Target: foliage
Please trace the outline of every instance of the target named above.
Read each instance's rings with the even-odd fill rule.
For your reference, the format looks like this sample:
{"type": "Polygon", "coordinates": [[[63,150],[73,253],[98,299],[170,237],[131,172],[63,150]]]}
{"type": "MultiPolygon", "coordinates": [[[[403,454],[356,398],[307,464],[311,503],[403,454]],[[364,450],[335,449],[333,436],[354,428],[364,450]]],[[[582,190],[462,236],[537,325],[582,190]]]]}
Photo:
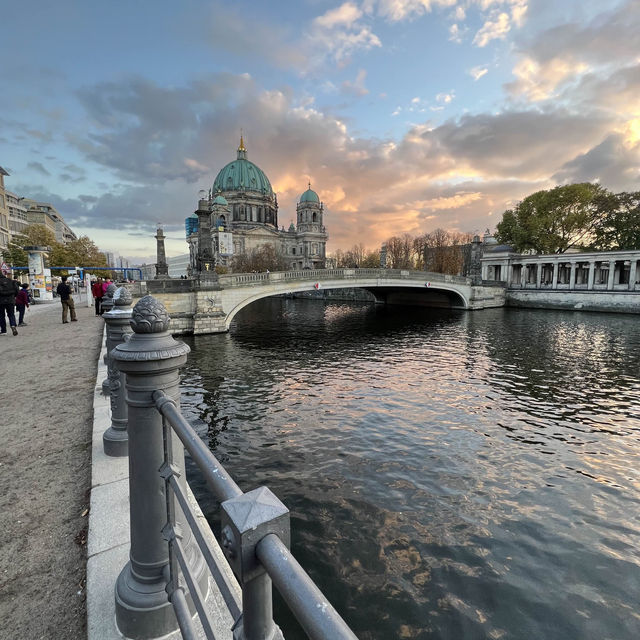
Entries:
{"type": "MultiPolygon", "coordinates": [[[[50,250],[46,262],[48,267],[56,267],[67,266],[71,267],[84,266],[104,267],[108,266],[104,255],[89,237],[83,236],[66,244],[58,243],[53,233],[43,225],[34,224],[28,226],[23,234],[16,235],[9,244],[8,248],[3,251],[3,260],[14,266],[27,266],[27,254],[21,247],[35,245],[48,246],[50,250]]],[[[101,270],[95,272],[105,277],[111,274],[101,270]]],[[[63,270],[58,274],[64,274],[63,270]]]]}
{"type": "Polygon", "coordinates": [[[336,259],[336,268],[353,268],[357,267],[366,268],[378,268],[380,265],[379,251],[374,250],[370,251],[366,249],[363,243],[355,244],[350,250],[344,251],[338,249],[333,256],[336,259]]]}
{"type": "Polygon", "coordinates": [[[616,194],[606,193],[598,200],[600,215],[594,231],[593,242],[591,248],[595,250],[640,250],[640,191],[630,193],[624,192],[616,194]]]}
{"type": "Polygon", "coordinates": [[[457,275],[463,272],[465,257],[465,247],[472,241],[472,234],[455,231],[449,231],[439,228],[414,239],[415,251],[418,256],[417,268],[433,272],[457,275]]]}
{"type": "Polygon", "coordinates": [[[393,236],[386,241],[387,255],[387,266],[394,269],[411,269],[415,267],[416,248],[414,238],[409,234],[404,234],[401,236],[393,236]]]}
{"type": "Polygon", "coordinates": [[[276,251],[274,245],[270,244],[263,244],[245,253],[235,256],[233,260],[233,272],[253,272],[278,271],[283,271],[288,268],[288,264],[285,258],[276,251]]]}
{"type": "Polygon", "coordinates": [[[575,184],[559,186],[549,190],[536,192],[526,197],[512,209],[504,212],[502,220],[497,226],[496,238],[499,242],[511,245],[518,252],[533,250],[537,253],[563,253],[569,248],[585,246],[592,241],[601,213],[601,207],[609,192],[599,185],[588,183],[575,184]]]}

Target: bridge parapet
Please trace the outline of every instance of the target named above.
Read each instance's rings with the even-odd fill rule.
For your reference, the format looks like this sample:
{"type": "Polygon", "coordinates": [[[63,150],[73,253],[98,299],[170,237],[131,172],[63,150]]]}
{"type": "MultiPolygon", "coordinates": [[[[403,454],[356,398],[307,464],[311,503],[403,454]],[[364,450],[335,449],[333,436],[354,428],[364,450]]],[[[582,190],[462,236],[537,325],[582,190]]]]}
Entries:
{"type": "Polygon", "coordinates": [[[435,283],[453,283],[463,285],[471,285],[470,278],[432,272],[392,269],[379,269],[352,268],[348,269],[326,269],[255,273],[245,273],[231,274],[220,276],[219,281],[222,288],[234,287],[242,287],[257,284],[261,285],[283,281],[315,281],[322,282],[330,280],[356,279],[360,281],[365,280],[392,279],[423,280],[435,283]]]}

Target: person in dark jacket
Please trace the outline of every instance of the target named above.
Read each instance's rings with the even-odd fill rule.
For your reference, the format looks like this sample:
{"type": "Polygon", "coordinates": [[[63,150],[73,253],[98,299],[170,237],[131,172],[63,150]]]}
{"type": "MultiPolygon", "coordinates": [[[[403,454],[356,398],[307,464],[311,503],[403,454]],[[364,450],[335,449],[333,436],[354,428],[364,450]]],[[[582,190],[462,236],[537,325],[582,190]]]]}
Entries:
{"type": "Polygon", "coordinates": [[[14,311],[16,294],[18,293],[18,287],[17,282],[10,279],[4,273],[0,272],[0,335],[7,335],[7,328],[5,314],[8,318],[11,329],[14,336],[18,335],[14,311]]]}
{"type": "Polygon", "coordinates": [[[15,305],[18,312],[18,326],[28,326],[24,322],[24,316],[26,308],[29,308],[29,302],[28,283],[22,283],[19,291],[15,299],[15,305]]]}
{"type": "Polygon", "coordinates": [[[77,321],[74,301],[72,297],[71,288],[66,284],[67,276],[61,276],[61,282],[57,287],[56,292],[60,297],[62,305],[62,323],[68,323],[67,317],[67,313],[69,310],[71,317],[71,321],[73,322],[77,321]]]}

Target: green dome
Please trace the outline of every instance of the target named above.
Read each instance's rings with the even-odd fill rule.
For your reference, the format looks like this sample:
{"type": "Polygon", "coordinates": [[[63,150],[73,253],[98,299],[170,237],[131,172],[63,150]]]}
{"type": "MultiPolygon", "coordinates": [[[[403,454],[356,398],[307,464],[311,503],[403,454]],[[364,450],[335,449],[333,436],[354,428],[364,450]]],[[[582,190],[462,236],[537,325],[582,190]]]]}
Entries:
{"type": "Polygon", "coordinates": [[[216,177],[213,184],[212,192],[245,191],[252,191],[271,196],[273,196],[273,191],[268,178],[262,170],[246,158],[246,150],[241,139],[236,160],[229,163],[222,168],[216,177]]]}
{"type": "Polygon", "coordinates": [[[308,202],[319,203],[320,201],[318,196],[316,192],[311,189],[309,184],[308,190],[303,193],[300,197],[300,202],[308,202]]]}
{"type": "Polygon", "coordinates": [[[221,195],[217,195],[212,203],[216,204],[223,205],[228,205],[228,201],[221,195]]]}

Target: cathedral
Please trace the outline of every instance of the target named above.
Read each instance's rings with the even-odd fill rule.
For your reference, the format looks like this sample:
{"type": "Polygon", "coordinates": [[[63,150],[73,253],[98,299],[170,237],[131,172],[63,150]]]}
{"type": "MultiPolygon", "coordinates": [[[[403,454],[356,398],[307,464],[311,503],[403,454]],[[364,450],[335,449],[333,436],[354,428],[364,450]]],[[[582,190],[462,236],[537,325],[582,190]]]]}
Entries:
{"type": "MultiPolygon", "coordinates": [[[[205,203],[211,214],[211,230],[214,265],[232,269],[234,256],[245,254],[266,244],[273,245],[277,253],[284,258],[290,270],[325,268],[327,234],[323,222],[324,208],[316,192],[309,187],[300,197],[296,207],[297,221],[295,227],[293,221],[286,231],[283,225],[278,229],[278,202],[269,180],[264,172],[247,158],[247,152],[241,135],[236,159],[224,166],[217,175],[205,203]]],[[[190,272],[196,272],[197,266],[199,217],[195,212],[185,220],[187,242],[190,253],[190,272]]],[[[204,205],[201,199],[199,209],[204,205]]]]}

